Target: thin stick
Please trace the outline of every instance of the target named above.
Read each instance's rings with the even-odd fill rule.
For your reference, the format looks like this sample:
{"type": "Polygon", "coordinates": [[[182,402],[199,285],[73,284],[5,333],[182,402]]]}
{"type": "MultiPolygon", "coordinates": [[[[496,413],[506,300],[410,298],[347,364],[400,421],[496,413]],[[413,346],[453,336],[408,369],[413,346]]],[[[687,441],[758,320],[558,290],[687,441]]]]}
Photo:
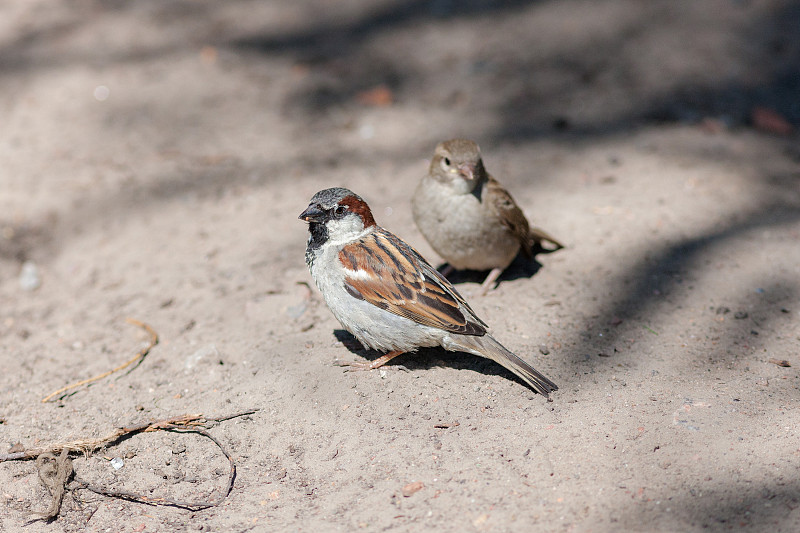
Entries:
{"type": "MultiPolygon", "coordinates": [[[[231,492],[236,474],[236,468],[233,458],[224,446],[214,437],[201,428],[176,426],[171,428],[160,428],[169,431],[179,431],[196,433],[209,439],[215,443],[228,460],[230,466],[226,486],[220,497],[213,500],[195,502],[175,500],[163,497],[154,498],[127,491],[117,491],[94,485],[75,476],[75,481],[83,488],[98,494],[156,506],[169,506],[191,510],[199,510],[220,505],[231,492]]],[[[153,431],[149,428],[143,431],[153,431]]]]}
{"type": "Polygon", "coordinates": [[[66,492],[66,485],[73,474],[73,466],[66,449],[63,449],[58,457],[52,454],[42,454],[38,456],[36,462],[40,479],[50,492],[52,497],[51,505],[45,513],[33,513],[40,516],[43,520],[48,521],[52,520],[59,514],[64,496],[66,492]]]}
{"type": "Polygon", "coordinates": [[[179,428],[193,428],[204,427],[211,422],[219,422],[255,413],[257,409],[253,409],[233,414],[214,418],[206,418],[201,414],[187,414],[170,418],[140,423],[125,427],[119,428],[105,437],[97,439],[85,439],[62,443],[55,443],[46,447],[34,448],[19,452],[4,454],[0,454],[0,462],[15,460],[27,460],[34,459],[40,455],[46,453],[58,454],[65,449],[71,452],[87,454],[114,444],[124,436],[141,432],[146,432],[179,428]]]}
{"type": "Polygon", "coordinates": [[[258,408],[208,419],[201,414],[187,414],[165,419],[135,424],[119,428],[102,439],[80,440],[64,443],[57,443],[44,448],[37,448],[15,453],[0,455],[0,461],[36,459],[41,478],[51,492],[53,502],[46,513],[39,513],[40,519],[51,520],[58,516],[66,487],[70,477],[82,488],[104,495],[152,505],[171,506],[191,510],[198,510],[220,505],[231,492],[236,475],[236,466],[233,458],[224,446],[212,435],[204,429],[214,422],[220,422],[255,413],[258,408]],[[180,501],[167,498],[154,498],[125,491],[115,491],[90,484],[74,474],[69,456],[70,452],[79,452],[85,454],[114,444],[125,436],[159,430],[197,433],[209,439],[217,446],[227,459],[230,466],[226,484],[221,496],[213,500],[193,502],[180,501]],[[48,460],[55,463],[55,467],[49,464],[48,460]],[[58,451],[59,457],[54,456],[58,451]]]}
{"type": "Polygon", "coordinates": [[[127,318],[126,322],[143,328],[150,336],[149,344],[135,355],[132,359],[120,366],[97,376],[69,385],[53,392],[41,400],[44,403],[46,403],[56,396],[64,392],[99,380],[124,369],[137,362],[142,360],[158,342],[158,335],[149,325],[133,318],[127,318]]]}

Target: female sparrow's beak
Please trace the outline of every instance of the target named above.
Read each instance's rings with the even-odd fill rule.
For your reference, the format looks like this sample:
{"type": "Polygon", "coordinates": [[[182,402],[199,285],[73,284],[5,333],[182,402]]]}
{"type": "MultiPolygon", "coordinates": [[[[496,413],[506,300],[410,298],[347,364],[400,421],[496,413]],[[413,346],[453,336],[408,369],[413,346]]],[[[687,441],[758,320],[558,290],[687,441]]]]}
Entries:
{"type": "Polygon", "coordinates": [[[458,170],[459,174],[467,181],[472,181],[475,176],[475,165],[468,163],[464,163],[458,166],[458,170]]]}
{"type": "Polygon", "coordinates": [[[324,213],[317,205],[312,205],[307,206],[309,207],[301,213],[298,218],[307,222],[321,222],[323,217],[324,213]]]}

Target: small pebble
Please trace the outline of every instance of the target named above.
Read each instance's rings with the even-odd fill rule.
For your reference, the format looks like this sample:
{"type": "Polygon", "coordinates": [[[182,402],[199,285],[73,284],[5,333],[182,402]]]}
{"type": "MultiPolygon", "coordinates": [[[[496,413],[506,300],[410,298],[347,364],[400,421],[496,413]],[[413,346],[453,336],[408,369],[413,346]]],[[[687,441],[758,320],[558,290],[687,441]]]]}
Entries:
{"type": "Polygon", "coordinates": [[[307,309],[307,302],[303,301],[298,304],[293,306],[289,306],[287,309],[287,313],[290,317],[295,319],[300,317],[304,314],[307,309]]]}
{"type": "Polygon", "coordinates": [[[110,462],[112,466],[113,466],[115,470],[118,470],[124,466],[124,462],[122,458],[116,457],[110,461],[110,462]]]}
{"type": "Polygon", "coordinates": [[[33,291],[39,288],[41,284],[41,276],[35,263],[31,261],[26,261],[22,266],[19,277],[19,284],[21,289],[25,291],[33,291]]]}
{"type": "Polygon", "coordinates": [[[375,130],[373,126],[368,124],[364,124],[359,128],[358,132],[361,138],[365,140],[371,140],[375,135],[375,130]]]}
{"type": "Polygon", "coordinates": [[[542,344],[539,346],[539,350],[542,355],[549,355],[550,351],[546,344],[542,344]]]}
{"type": "Polygon", "coordinates": [[[424,488],[424,484],[420,481],[409,483],[402,488],[402,495],[407,498],[424,488]]]}
{"type": "Polygon", "coordinates": [[[204,359],[213,358],[217,360],[221,357],[220,353],[215,344],[208,344],[194,352],[192,355],[186,357],[184,365],[186,370],[190,370],[204,360],[204,359]]]}

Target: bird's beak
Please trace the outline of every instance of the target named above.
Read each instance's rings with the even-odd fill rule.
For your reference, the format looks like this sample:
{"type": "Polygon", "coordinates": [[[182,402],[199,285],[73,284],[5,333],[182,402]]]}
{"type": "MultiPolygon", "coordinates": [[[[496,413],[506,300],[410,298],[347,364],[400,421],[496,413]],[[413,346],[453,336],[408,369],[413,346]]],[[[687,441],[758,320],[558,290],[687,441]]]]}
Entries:
{"type": "Polygon", "coordinates": [[[458,172],[466,181],[472,181],[475,177],[475,165],[469,164],[470,163],[466,163],[459,165],[458,172]]]}
{"type": "Polygon", "coordinates": [[[311,204],[308,208],[301,213],[298,218],[307,222],[320,222],[324,213],[317,205],[311,204]]]}

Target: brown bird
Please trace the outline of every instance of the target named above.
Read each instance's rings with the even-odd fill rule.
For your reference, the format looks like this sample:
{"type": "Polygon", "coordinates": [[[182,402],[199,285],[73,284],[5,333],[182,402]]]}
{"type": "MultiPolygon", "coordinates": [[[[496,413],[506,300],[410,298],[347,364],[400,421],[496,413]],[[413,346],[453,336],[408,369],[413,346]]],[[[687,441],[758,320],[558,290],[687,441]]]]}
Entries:
{"type": "Polygon", "coordinates": [[[466,352],[491,359],[510,370],[538,392],[546,397],[558,387],[526,362],[504,347],[487,332],[488,328],[451,284],[411,247],[393,234],[377,225],[368,206],[360,196],[345,188],[332,188],[317,192],[300,218],[308,222],[310,234],[305,257],[312,276],[329,308],[340,323],[366,347],[388,353],[370,363],[352,363],[348,365],[366,369],[378,368],[402,353],[415,351],[421,347],[440,346],[449,351],[466,352]]]}
{"type": "Polygon", "coordinates": [[[529,259],[533,257],[535,247],[548,252],[564,248],[561,243],[542,230],[531,227],[522,211],[508,192],[485,170],[478,145],[472,141],[460,138],[438,143],[427,174],[420,181],[412,198],[413,217],[419,229],[431,246],[449,264],[448,273],[453,269],[490,270],[482,286],[483,295],[489,290],[500,275],[511,263],[520,251],[529,259]],[[542,248],[542,241],[550,243],[554,248],[542,248]]]}

